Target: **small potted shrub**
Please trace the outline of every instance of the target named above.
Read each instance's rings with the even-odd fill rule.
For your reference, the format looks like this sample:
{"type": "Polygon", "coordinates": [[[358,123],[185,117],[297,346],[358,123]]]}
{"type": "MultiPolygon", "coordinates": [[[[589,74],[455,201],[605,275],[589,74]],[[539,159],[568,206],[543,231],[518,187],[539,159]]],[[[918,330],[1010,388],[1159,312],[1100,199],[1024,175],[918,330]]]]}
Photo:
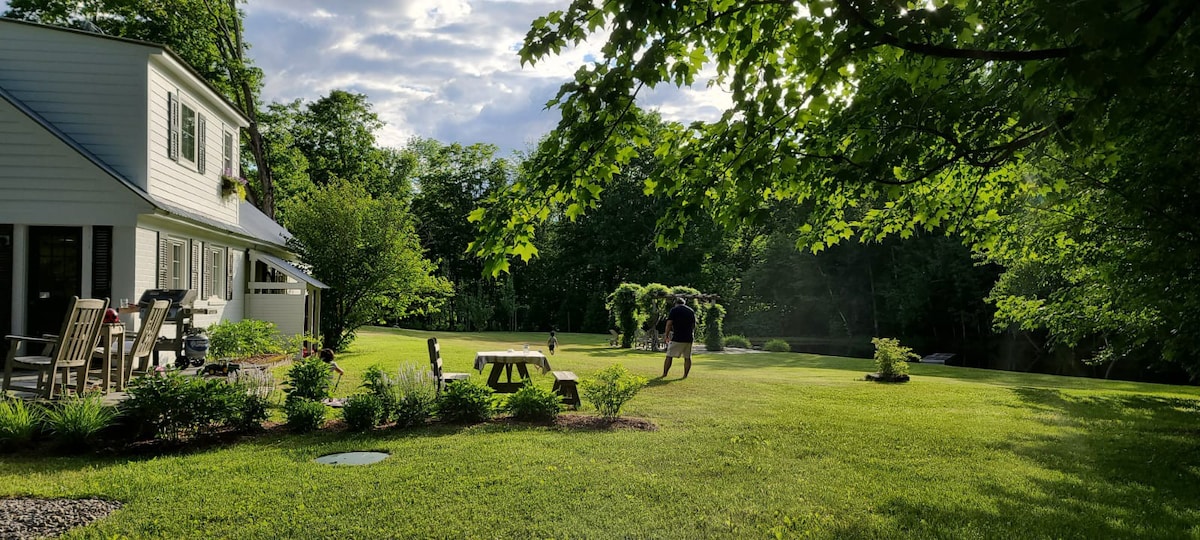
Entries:
{"type": "Polygon", "coordinates": [[[874,357],[877,373],[867,374],[867,379],[879,382],[906,382],[910,379],[908,373],[909,369],[908,360],[915,360],[920,358],[910,348],[902,346],[896,338],[873,338],[872,342],[876,348],[874,357]]]}

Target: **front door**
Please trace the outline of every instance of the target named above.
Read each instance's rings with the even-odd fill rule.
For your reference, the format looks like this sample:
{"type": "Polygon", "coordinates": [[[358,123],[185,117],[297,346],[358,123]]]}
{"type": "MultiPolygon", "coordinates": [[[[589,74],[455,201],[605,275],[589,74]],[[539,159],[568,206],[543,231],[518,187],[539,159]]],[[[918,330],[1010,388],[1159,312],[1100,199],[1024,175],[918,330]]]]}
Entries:
{"type": "Polygon", "coordinates": [[[27,287],[27,335],[59,334],[72,297],[81,295],[82,279],[82,227],[29,227],[27,287]]]}

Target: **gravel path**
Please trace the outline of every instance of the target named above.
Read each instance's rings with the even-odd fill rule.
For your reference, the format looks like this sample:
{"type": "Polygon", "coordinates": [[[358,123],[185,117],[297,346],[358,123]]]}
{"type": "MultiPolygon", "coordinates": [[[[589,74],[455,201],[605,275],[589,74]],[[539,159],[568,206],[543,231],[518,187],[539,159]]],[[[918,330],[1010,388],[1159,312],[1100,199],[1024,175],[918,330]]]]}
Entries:
{"type": "Polygon", "coordinates": [[[22,498],[18,499],[0,499],[0,540],[22,540],[57,536],[72,528],[85,525],[102,518],[121,507],[121,503],[97,499],[39,499],[22,498]]]}

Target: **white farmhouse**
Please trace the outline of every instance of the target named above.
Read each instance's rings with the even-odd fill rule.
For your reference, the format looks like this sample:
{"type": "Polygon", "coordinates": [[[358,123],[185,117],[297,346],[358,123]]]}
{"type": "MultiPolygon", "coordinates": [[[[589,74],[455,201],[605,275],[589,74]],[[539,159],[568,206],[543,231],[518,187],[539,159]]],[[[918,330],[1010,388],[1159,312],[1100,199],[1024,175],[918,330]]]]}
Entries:
{"type": "Polygon", "coordinates": [[[137,300],[145,289],[194,289],[198,294],[195,307],[208,311],[194,322],[202,327],[220,320],[260,319],[275,322],[284,333],[316,332],[321,284],[287,261],[295,257],[285,246],[288,232],[238,196],[223,177],[238,176],[239,130],[247,126],[247,118],[169,49],[150,43],[0,18],[0,332],[33,335],[58,331],[70,296],[137,300]]]}

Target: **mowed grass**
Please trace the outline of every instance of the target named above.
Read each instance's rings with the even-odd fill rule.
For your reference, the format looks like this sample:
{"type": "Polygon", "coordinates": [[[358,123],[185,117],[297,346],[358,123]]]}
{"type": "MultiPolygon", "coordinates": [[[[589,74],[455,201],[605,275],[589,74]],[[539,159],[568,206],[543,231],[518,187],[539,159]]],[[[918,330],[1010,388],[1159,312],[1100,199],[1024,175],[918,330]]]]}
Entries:
{"type": "MultiPolygon", "coordinates": [[[[691,377],[682,381],[680,361],[666,380],[655,380],[628,404],[625,414],[653,420],[659,431],[562,431],[547,427],[495,424],[377,431],[365,434],[268,435],[228,447],[150,458],[0,456],[0,496],[106,497],[126,504],[106,520],[68,534],[67,538],[1183,538],[1200,538],[1200,389],[1103,381],[914,364],[910,384],[884,385],[861,381],[870,360],[779,353],[697,356],[691,377]],[[377,465],[336,468],[312,462],[317,455],[349,450],[384,450],[393,456],[377,465]]],[[[456,334],[368,328],[338,361],[348,372],[337,393],[352,394],[365,367],[379,363],[395,368],[405,361],[427,367],[426,337],[439,336],[447,370],[470,372],[475,351],[545,346],[545,334],[456,334]]],[[[607,348],[607,336],[562,334],[551,366],[585,375],[616,362],[652,380],[662,370],[660,354],[607,348]]],[[[537,373],[536,383],[550,387],[552,378],[537,373]]]]}

